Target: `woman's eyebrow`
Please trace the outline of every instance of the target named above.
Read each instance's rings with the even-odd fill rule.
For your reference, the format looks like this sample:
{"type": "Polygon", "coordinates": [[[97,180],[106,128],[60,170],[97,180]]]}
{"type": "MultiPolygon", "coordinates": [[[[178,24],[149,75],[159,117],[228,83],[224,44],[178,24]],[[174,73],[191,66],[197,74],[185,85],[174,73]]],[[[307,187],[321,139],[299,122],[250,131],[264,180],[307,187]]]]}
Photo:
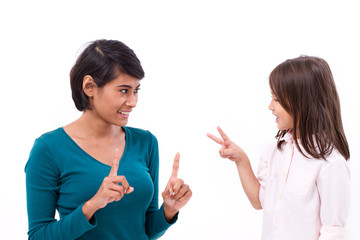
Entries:
{"type": "MultiPolygon", "coordinates": [[[[123,85],[119,85],[115,87],[123,87],[128,88],[132,88],[132,86],[124,84],[123,85]]],[[[140,83],[139,85],[134,88],[139,88],[140,87],[140,83]]]]}
{"type": "Polygon", "coordinates": [[[116,87],[120,87],[131,88],[133,86],[127,85],[119,85],[116,87]]]}

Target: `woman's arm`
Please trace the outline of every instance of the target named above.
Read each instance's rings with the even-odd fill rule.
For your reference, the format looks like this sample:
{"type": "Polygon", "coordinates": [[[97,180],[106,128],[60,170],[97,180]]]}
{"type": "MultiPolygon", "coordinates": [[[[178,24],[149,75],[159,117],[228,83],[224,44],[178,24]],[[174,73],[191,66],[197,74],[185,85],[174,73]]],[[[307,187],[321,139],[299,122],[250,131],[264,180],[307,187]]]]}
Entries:
{"type": "Polygon", "coordinates": [[[116,201],[120,201],[125,194],[129,194],[133,192],[134,188],[130,186],[125,176],[117,176],[118,171],[120,158],[119,153],[119,149],[115,149],[114,157],[112,163],[110,172],[108,176],[104,178],[104,179],[96,194],[89,200],[83,204],[82,210],[86,218],[90,221],[96,211],[100,209],[105,207],[109,203],[116,201]]]}
{"type": "Polygon", "coordinates": [[[177,218],[177,213],[174,217],[170,223],[166,220],[163,206],[162,204],[159,210],[158,202],[159,190],[158,191],[159,173],[159,160],[158,143],[156,137],[149,132],[150,141],[148,153],[149,161],[148,163],[149,171],[154,187],[154,193],[153,198],[148,209],[146,213],[146,233],[150,239],[156,239],[162,236],[170,226],[176,222],[177,218]]]}
{"type": "Polygon", "coordinates": [[[56,209],[56,204],[60,187],[60,183],[58,177],[60,174],[57,167],[53,161],[53,157],[46,143],[41,139],[37,139],[35,142],[30,154],[29,159],[25,167],[26,177],[27,203],[29,230],[28,234],[30,239],[73,239],[77,238],[86,232],[95,227],[96,221],[89,223],[82,211],[82,204],[69,214],[58,221],[54,218],[56,209]]]}

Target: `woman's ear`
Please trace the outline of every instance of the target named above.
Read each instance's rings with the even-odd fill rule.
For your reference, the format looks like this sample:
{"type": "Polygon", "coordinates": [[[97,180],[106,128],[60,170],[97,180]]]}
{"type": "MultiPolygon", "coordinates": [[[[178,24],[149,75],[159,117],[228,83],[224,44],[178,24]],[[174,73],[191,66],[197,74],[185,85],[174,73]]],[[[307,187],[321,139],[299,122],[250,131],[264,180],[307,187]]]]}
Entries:
{"type": "Polygon", "coordinates": [[[94,91],[96,87],[96,84],[93,79],[90,75],[86,75],[85,77],[84,75],[83,82],[83,87],[82,85],[84,93],[89,97],[92,97],[94,95],[94,91]]]}

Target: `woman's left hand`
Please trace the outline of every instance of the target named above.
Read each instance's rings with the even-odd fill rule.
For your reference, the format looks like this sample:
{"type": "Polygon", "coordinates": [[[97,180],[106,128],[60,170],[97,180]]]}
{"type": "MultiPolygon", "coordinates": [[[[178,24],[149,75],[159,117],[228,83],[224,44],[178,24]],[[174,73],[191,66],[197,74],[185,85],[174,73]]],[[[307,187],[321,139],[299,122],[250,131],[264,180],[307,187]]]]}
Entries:
{"type": "Polygon", "coordinates": [[[171,176],[165,189],[162,194],[164,201],[163,205],[166,221],[170,222],[173,218],[183,206],[185,206],[192,196],[192,192],[190,188],[182,179],[178,179],[178,173],[179,167],[180,155],[181,154],[177,153],[174,159],[173,168],[171,176]]]}

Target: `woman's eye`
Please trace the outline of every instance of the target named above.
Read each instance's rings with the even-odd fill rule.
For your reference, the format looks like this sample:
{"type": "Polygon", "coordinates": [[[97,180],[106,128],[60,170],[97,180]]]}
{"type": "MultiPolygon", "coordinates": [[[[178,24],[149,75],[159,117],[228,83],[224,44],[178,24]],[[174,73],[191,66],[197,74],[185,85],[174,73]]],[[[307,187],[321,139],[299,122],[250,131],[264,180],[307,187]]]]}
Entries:
{"type": "Polygon", "coordinates": [[[123,89],[119,90],[120,92],[126,94],[128,91],[128,89],[123,89]]]}
{"type": "Polygon", "coordinates": [[[134,91],[134,93],[138,93],[140,89],[141,88],[136,88],[134,91]]]}

